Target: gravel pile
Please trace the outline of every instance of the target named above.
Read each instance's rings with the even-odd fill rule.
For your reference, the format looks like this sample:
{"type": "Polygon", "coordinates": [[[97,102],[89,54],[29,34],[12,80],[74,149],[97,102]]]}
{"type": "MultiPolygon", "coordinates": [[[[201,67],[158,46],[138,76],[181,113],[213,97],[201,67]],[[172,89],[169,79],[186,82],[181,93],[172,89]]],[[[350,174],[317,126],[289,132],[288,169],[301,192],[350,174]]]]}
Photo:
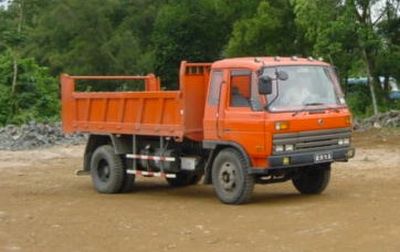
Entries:
{"type": "Polygon", "coordinates": [[[393,127],[400,127],[400,111],[389,111],[391,112],[381,113],[366,119],[360,120],[355,120],[354,123],[354,129],[357,130],[364,131],[362,130],[367,130],[372,128],[393,127]]]}
{"type": "Polygon", "coordinates": [[[0,128],[0,150],[21,150],[32,149],[42,147],[49,147],[55,145],[67,144],[68,145],[74,145],[82,143],[85,141],[85,136],[82,134],[75,134],[71,135],[62,133],[61,123],[55,123],[47,124],[32,122],[28,123],[21,126],[10,125],[0,128]]]}

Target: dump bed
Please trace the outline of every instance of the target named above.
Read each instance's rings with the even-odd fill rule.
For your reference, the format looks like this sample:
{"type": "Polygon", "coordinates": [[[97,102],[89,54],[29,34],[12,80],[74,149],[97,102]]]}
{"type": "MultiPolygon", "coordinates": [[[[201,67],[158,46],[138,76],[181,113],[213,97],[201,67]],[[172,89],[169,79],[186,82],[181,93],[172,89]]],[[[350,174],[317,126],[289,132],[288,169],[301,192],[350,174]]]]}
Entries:
{"type": "Polygon", "coordinates": [[[160,82],[154,75],[142,76],[70,76],[65,74],[61,76],[62,98],[62,116],[63,128],[66,133],[74,133],[78,132],[94,134],[117,134],[163,136],[170,136],[180,140],[186,137],[200,142],[203,138],[203,122],[205,99],[207,91],[210,67],[210,63],[190,63],[182,62],[180,73],[180,89],[176,91],[160,91],[160,82]],[[136,92],[132,91],[126,92],[76,92],[76,80],[145,80],[145,90],[136,92]]]}

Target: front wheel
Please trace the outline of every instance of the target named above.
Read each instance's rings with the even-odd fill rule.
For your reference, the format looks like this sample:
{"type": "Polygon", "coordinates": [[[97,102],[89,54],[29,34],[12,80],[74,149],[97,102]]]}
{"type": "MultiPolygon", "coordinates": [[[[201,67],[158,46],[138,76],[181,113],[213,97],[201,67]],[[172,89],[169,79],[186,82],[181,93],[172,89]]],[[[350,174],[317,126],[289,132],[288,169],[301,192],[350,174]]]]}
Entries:
{"type": "Polygon", "coordinates": [[[329,183],[331,170],[330,164],[321,164],[323,165],[302,168],[292,179],[293,184],[298,191],[303,194],[319,194],[323,192],[326,188],[329,183]]]}
{"type": "Polygon", "coordinates": [[[254,176],[247,173],[246,169],[248,166],[244,156],[238,151],[232,148],[228,148],[221,151],[217,156],[214,161],[212,169],[212,182],[214,186],[214,189],[221,202],[228,204],[241,204],[249,201],[254,187],[254,176]]]}

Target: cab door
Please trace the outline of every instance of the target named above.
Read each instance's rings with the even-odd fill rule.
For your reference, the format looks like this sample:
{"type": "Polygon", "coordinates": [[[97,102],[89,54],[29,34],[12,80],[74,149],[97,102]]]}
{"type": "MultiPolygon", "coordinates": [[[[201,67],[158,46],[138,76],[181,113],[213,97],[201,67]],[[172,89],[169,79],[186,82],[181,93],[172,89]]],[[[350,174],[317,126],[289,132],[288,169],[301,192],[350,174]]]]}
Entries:
{"type": "Polygon", "coordinates": [[[213,69],[210,75],[210,81],[208,90],[208,94],[205,106],[204,118],[203,122],[204,134],[204,139],[210,141],[214,141],[219,140],[219,126],[218,126],[220,122],[219,118],[220,114],[220,105],[221,99],[220,101],[222,91],[221,89],[224,84],[225,86],[224,76],[226,71],[219,69],[213,69]]]}
{"type": "Polygon", "coordinates": [[[266,157],[265,136],[265,111],[259,104],[259,98],[257,86],[257,76],[251,71],[247,69],[233,69],[226,72],[225,81],[221,87],[221,92],[218,122],[218,137],[222,140],[236,143],[242,146],[250,156],[253,162],[253,166],[257,165],[263,165],[266,157]]]}

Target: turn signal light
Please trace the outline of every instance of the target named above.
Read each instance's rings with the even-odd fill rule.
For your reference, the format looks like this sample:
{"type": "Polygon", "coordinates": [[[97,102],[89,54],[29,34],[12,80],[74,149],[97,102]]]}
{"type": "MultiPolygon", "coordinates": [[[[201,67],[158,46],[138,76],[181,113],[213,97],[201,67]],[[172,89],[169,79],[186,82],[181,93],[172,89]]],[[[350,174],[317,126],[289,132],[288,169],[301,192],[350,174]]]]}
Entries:
{"type": "Polygon", "coordinates": [[[276,122],[275,124],[275,128],[277,131],[281,130],[285,130],[289,128],[289,122],[285,121],[281,121],[283,122],[276,122]]]}
{"type": "Polygon", "coordinates": [[[346,124],[351,125],[352,125],[352,117],[351,116],[347,116],[346,119],[346,124]]]}

